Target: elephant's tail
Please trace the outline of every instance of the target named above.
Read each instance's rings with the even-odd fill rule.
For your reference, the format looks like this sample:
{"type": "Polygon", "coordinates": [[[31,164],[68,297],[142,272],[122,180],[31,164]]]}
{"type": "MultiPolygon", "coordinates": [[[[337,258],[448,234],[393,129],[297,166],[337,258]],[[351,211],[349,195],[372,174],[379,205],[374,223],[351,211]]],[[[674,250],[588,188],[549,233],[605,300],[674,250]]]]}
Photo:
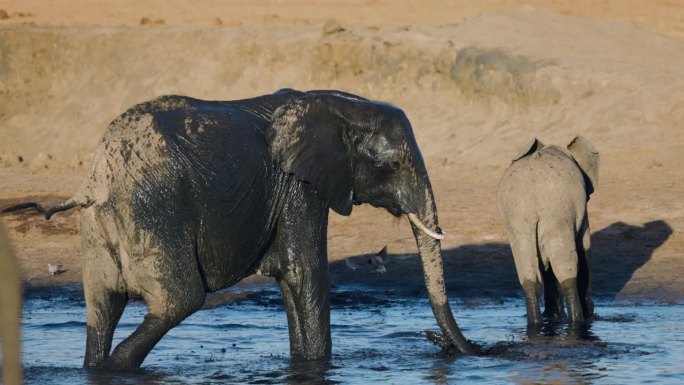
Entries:
{"type": "Polygon", "coordinates": [[[48,221],[54,213],[69,210],[78,206],[85,207],[89,205],[87,200],[82,194],[78,193],[71,198],[54,206],[47,208],[36,202],[25,202],[12,206],[6,208],[1,211],[3,213],[13,212],[28,209],[34,209],[45,216],[48,221]]]}

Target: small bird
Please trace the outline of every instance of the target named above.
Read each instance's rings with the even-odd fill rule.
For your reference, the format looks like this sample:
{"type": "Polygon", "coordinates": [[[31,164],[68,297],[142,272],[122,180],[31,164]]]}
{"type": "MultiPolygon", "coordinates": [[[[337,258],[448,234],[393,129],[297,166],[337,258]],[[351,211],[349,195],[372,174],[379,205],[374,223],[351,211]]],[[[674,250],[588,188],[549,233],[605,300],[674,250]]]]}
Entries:
{"type": "Polygon", "coordinates": [[[65,270],[62,269],[62,265],[60,264],[54,264],[48,263],[48,269],[49,271],[53,276],[56,275],[63,273],[65,270]]]}
{"type": "Polygon", "coordinates": [[[373,267],[371,271],[383,274],[386,272],[385,263],[385,259],[387,255],[387,245],[382,250],[375,255],[371,256],[368,261],[373,267]]]}
{"type": "Polygon", "coordinates": [[[352,261],[351,260],[350,258],[347,258],[345,261],[347,267],[353,271],[357,270],[360,266],[352,261]]]}

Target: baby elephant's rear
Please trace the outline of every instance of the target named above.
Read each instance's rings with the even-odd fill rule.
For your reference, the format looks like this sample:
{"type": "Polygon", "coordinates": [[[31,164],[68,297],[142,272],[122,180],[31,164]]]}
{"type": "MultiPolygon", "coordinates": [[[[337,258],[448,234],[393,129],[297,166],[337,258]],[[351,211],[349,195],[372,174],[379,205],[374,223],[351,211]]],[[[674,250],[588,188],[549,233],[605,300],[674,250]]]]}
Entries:
{"type": "Polygon", "coordinates": [[[587,211],[587,202],[597,185],[598,177],[599,154],[586,139],[580,136],[572,140],[566,149],[555,146],[547,146],[535,139],[515,158],[501,180],[497,195],[497,204],[507,230],[520,283],[525,295],[529,325],[538,325],[542,323],[539,298],[543,288],[545,308],[544,316],[554,319],[564,318],[563,297],[566,303],[570,321],[574,323],[583,322],[593,316],[593,303],[589,297],[590,287],[590,235],[587,211]]]}

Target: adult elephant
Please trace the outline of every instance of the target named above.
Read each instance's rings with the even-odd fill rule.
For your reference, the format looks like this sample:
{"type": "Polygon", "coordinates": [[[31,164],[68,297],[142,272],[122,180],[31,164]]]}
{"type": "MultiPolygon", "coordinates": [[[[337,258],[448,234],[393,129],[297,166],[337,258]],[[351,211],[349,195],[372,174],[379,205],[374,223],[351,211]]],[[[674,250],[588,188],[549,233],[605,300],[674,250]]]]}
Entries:
{"type": "Polygon", "coordinates": [[[0,340],[3,352],[2,373],[3,383],[7,385],[21,384],[22,373],[20,351],[20,333],[21,301],[21,273],[12,252],[9,242],[5,236],[3,227],[0,222],[0,340]]]}
{"type": "Polygon", "coordinates": [[[82,207],[82,239],[85,256],[84,282],[87,310],[87,339],[85,366],[128,370],[137,368],[165,333],[201,307],[206,293],[225,288],[256,272],[277,278],[287,313],[292,357],[320,360],[331,355],[327,245],[328,208],[349,216],[354,204],[368,203],[386,209],[394,216],[408,215],[422,260],[426,285],[435,318],[448,341],[464,352],[473,354],[473,347],[463,337],[452,316],[444,284],[437,213],[430,181],[410,124],[403,111],[393,106],[337,91],[301,92],[287,89],[265,96],[235,101],[205,101],[179,96],[165,96],[130,108],[111,123],[96,152],[90,174],[73,198],[47,211],[45,216],[77,206],[82,207]],[[112,335],[130,294],[142,295],[149,310],[142,324],[110,353],[112,335]]]}
{"type": "Polygon", "coordinates": [[[517,272],[526,300],[528,325],[535,327],[542,323],[542,314],[540,310],[539,297],[543,288],[545,308],[544,315],[553,319],[564,318],[563,296],[567,305],[570,321],[576,325],[593,317],[593,304],[589,295],[591,285],[590,256],[590,233],[587,203],[598,184],[599,154],[584,137],[579,136],[573,139],[565,149],[557,146],[546,146],[536,139],[529,143],[505,172],[498,189],[497,204],[508,233],[517,272]]]}

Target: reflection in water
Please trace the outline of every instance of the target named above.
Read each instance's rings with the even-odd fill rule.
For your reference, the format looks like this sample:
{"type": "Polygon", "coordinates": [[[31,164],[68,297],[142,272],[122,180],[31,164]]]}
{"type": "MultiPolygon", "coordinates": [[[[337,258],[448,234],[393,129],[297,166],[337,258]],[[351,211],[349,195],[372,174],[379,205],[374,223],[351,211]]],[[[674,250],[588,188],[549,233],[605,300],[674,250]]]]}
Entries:
{"type": "Polygon", "coordinates": [[[458,357],[455,355],[444,355],[438,359],[434,360],[427,374],[424,378],[425,381],[436,385],[442,385],[447,384],[451,381],[453,381],[453,366],[454,362],[458,357]]]}
{"type": "Polygon", "coordinates": [[[334,381],[328,378],[328,372],[333,367],[330,361],[313,361],[291,360],[289,368],[289,373],[286,378],[286,384],[311,384],[320,385],[337,384],[341,382],[337,381],[334,381]]]}
{"type": "Polygon", "coordinates": [[[548,365],[533,365],[522,371],[517,370],[512,372],[509,378],[513,383],[526,385],[533,384],[586,384],[588,381],[598,379],[605,376],[600,374],[593,374],[596,370],[595,364],[590,363],[574,365],[568,362],[559,362],[548,365]]]}
{"type": "Polygon", "coordinates": [[[134,373],[106,373],[90,372],[83,370],[88,379],[88,385],[104,385],[115,384],[120,385],[149,384],[162,384],[167,383],[163,374],[145,370],[134,373]]]}
{"type": "Polygon", "coordinates": [[[600,368],[596,366],[596,361],[601,359],[602,355],[593,354],[607,345],[596,343],[601,340],[591,330],[592,323],[571,324],[567,322],[549,321],[538,327],[528,326],[527,330],[528,350],[526,357],[534,356],[541,359],[551,359],[547,365],[531,365],[524,370],[515,370],[510,377],[511,381],[518,384],[542,383],[547,384],[585,384],[588,380],[602,377],[600,368]]]}
{"type": "Polygon", "coordinates": [[[565,341],[600,341],[599,337],[593,334],[591,330],[592,323],[590,322],[575,324],[567,322],[555,321],[548,321],[540,325],[528,325],[527,330],[527,338],[531,340],[539,339],[543,340],[548,338],[561,339],[565,341]]]}

